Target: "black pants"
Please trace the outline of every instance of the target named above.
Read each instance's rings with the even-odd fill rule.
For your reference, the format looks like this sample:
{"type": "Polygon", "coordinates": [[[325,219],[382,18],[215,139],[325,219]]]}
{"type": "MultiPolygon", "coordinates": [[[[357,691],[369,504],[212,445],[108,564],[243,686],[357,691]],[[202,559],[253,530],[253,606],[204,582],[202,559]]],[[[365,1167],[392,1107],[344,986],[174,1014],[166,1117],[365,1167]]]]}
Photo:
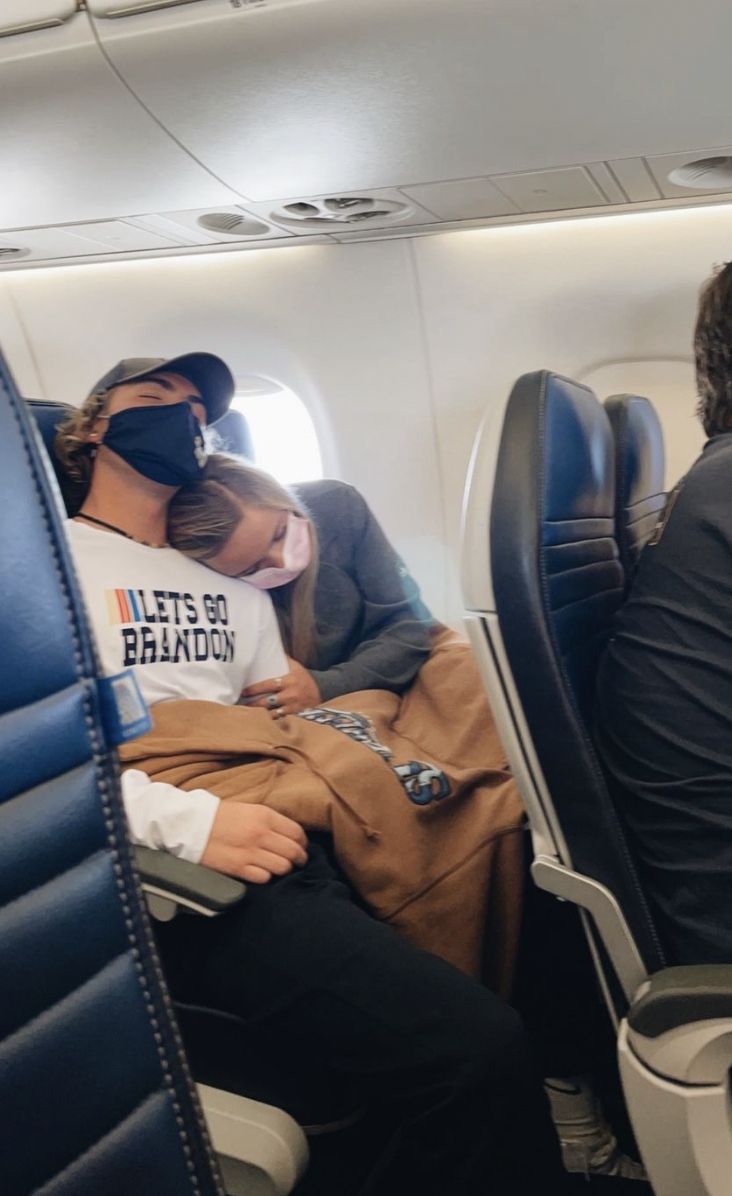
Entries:
{"type": "Polygon", "coordinates": [[[382,1106],[390,1109],[394,1130],[389,1149],[359,1192],[360,1196],[445,1196],[498,1196],[561,1193],[564,1176],[543,1090],[519,1017],[490,992],[433,955],[414,948],[390,928],[374,920],[356,904],[319,847],[314,846],[307,866],[265,886],[250,886],[244,902],[234,911],[212,920],[180,917],[158,929],[159,944],[171,987],[179,999],[208,1003],[243,1017],[256,1034],[305,1044],[331,1067],[356,1078],[382,1106]]]}
{"type": "Polygon", "coordinates": [[[598,985],[594,967],[577,907],[537,888],[527,870],[523,916],[517,970],[511,999],[528,1031],[544,1076],[569,1076],[576,1073],[599,1073],[614,1065],[616,1057],[615,1034],[598,985]]]}

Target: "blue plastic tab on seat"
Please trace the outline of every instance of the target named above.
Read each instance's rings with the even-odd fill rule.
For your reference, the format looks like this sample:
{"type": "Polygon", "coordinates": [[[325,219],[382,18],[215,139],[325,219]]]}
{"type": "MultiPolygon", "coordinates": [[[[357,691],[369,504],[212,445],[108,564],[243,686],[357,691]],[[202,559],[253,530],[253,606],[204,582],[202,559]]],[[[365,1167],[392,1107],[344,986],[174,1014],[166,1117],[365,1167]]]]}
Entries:
{"type": "Polygon", "coordinates": [[[103,724],[107,741],[111,745],[117,745],[134,739],[150,730],[153,725],[147,705],[141,693],[136,677],[131,668],[113,676],[99,679],[97,683],[103,724]]]}

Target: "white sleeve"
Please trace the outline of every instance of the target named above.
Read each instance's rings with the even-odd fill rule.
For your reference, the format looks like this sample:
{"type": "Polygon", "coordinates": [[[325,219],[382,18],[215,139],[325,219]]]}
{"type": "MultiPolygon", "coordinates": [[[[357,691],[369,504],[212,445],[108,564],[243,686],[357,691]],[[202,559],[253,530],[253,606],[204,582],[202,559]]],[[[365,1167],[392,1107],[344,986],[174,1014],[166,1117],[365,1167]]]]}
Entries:
{"type": "Polygon", "coordinates": [[[185,791],[163,782],[152,781],[143,771],[128,768],[122,774],[122,793],[130,834],[134,843],[156,849],[164,850],[189,862],[198,863],[205,849],[220,799],[205,789],[185,791]]]}
{"type": "Polygon", "coordinates": [[[245,685],[249,686],[259,681],[266,680],[283,675],[289,671],[289,667],[282,643],[279,627],[272,602],[268,595],[262,594],[263,601],[260,608],[259,629],[256,650],[249,669],[245,685]]]}

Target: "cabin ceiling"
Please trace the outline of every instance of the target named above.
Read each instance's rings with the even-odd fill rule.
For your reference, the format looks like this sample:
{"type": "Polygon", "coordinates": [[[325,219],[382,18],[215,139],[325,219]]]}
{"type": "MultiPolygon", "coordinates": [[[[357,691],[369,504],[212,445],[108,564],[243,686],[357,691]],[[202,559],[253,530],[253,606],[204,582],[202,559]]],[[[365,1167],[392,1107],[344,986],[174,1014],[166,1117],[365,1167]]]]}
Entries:
{"type": "Polygon", "coordinates": [[[440,0],[85,0],[4,0],[0,12],[0,269],[119,256],[411,235],[451,227],[732,199],[732,80],[727,61],[732,35],[730,0],[440,0]],[[705,159],[717,160],[712,168],[683,169],[705,159]]]}

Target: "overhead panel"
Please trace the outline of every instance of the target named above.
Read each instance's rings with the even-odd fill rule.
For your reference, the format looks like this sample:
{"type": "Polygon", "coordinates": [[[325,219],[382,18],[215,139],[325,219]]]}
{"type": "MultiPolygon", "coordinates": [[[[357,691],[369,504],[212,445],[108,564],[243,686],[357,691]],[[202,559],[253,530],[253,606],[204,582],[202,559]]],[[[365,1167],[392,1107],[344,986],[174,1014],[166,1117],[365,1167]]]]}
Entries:
{"type": "Polygon", "coordinates": [[[397,188],[357,193],[341,193],[317,196],[304,196],[280,202],[248,203],[248,210],[264,217],[296,235],[318,233],[337,235],[355,230],[382,229],[435,223],[436,216],[416,203],[397,188]]]}
{"type": "Polygon", "coordinates": [[[593,163],[587,167],[590,174],[610,203],[615,204],[627,204],[627,197],[606,163],[593,163]]]}
{"type": "Polygon", "coordinates": [[[3,0],[0,10],[0,37],[60,24],[72,17],[78,8],[76,0],[3,0]]]}
{"type": "Polygon", "coordinates": [[[493,184],[515,204],[519,210],[526,213],[552,211],[606,205],[607,200],[584,167],[569,167],[564,169],[531,172],[493,177],[493,184]]]}
{"type": "Polygon", "coordinates": [[[87,0],[103,48],[134,92],[179,142],[247,200],[259,201],[389,188],[521,172],[675,152],[680,145],[723,143],[729,135],[730,86],[728,69],[711,69],[709,31],[713,28],[715,47],[732,43],[732,7],[727,0],[705,0],[703,21],[694,5],[664,0],[551,0],[350,0],[199,0],[138,11],[141,4],[116,2],[117,16],[110,15],[110,0],[87,0]]]}
{"type": "Polygon", "coordinates": [[[88,6],[91,11],[100,16],[112,18],[124,17],[142,12],[176,6],[181,4],[197,2],[197,0],[91,0],[88,6]]]}
{"type": "Polygon", "coordinates": [[[63,228],[19,229],[12,233],[4,233],[0,239],[0,265],[13,265],[17,259],[25,262],[44,261],[105,255],[113,251],[118,252],[170,248],[176,244],[172,240],[132,227],[121,220],[84,225],[74,225],[63,228]]]}
{"type": "Polygon", "coordinates": [[[625,193],[630,202],[647,202],[660,199],[660,191],[645,161],[641,158],[611,161],[607,164],[625,193]]]}
{"type": "Polygon", "coordinates": [[[732,191],[732,147],[725,146],[720,148],[692,151],[683,153],[648,157],[647,163],[662,195],[668,198],[732,191]],[[684,183],[677,181],[683,179],[684,183]]]}
{"type": "Polygon", "coordinates": [[[140,105],[110,67],[98,47],[87,13],[78,11],[58,25],[0,37],[0,156],[4,180],[0,192],[0,229],[103,219],[138,213],[236,200],[237,196],[190,158],[140,105]]]}
{"type": "Polygon", "coordinates": [[[266,241],[275,238],[282,239],[291,236],[288,232],[266,222],[237,206],[218,205],[213,207],[183,211],[162,213],[158,218],[146,218],[144,223],[164,233],[167,229],[173,234],[195,244],[230,243],[241,241],[266,241]]]}
{"type": "MultiPolygon", "coordinates": [[[[202,0],[87,0],[87,7],[96,16],[108,18],[123,18],[141,13],[195,3],[200,3],[202,0]]],[[[326,0],[223,0],[235,9],[276,8],[294,7],[299,5],[326,2],[326,0]]]]}
{"type": "Polygon", "coordinates": [[[175,240],[129,224],[124,221],[102,221],[76,225],[66,230],[68,234],[78,240],[93,243],[96,253],[108,250],[121,252],[168,248],[176,244],[175,240]]]}
{"type": "Polygon", "coordinates": [[[512,200],[498,190],[488,179],[479,178],[439,182],[402,188],[405,195],[433,213],[439,220],[452,221],[497,217],[514,214],[519,210],[512,200]]]}

